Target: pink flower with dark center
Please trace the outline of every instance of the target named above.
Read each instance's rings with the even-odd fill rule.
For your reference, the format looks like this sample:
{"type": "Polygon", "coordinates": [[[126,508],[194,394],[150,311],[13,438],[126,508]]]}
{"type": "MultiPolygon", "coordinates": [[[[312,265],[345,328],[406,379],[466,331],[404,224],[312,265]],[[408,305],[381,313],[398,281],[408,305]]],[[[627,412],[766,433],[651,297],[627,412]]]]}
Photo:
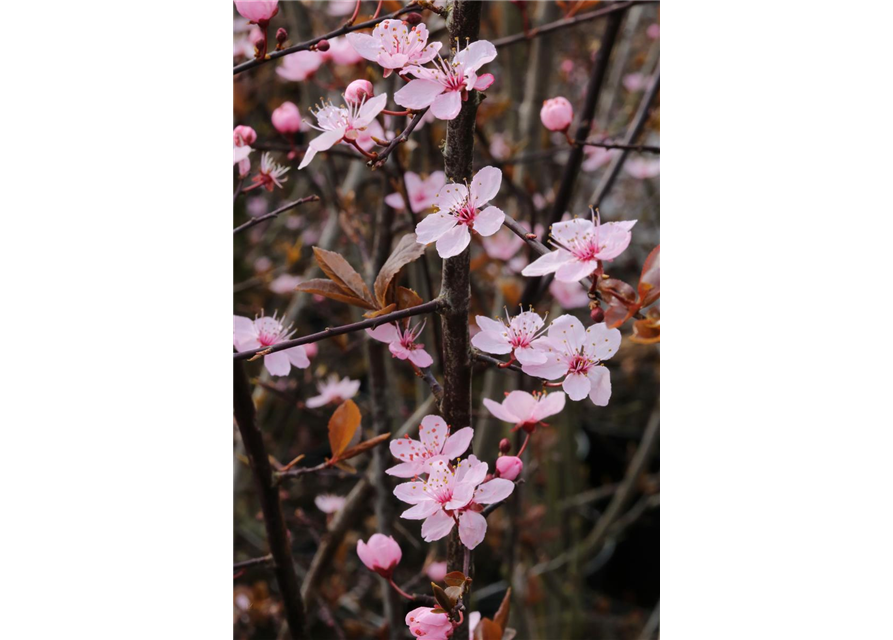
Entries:
{"type": "Polygon", "coordinates": [[[309,408],[317,408],[329,404],[339,404],[343,401],[354,397],[358,391],[360,384],[360,380],[352,380],[347,377],[340,379],[337,374],[331,374],[325,382],[318,383],[317,387],[320,395],[308,398],[305,404],[309,408]]]}
{"type": "MultiPolygon", "coordinates": [[[[443,171],[435,171],[428,178],[424,179],[414,172],[407,172],[404,177],[406,187],[411,207],[415,213],[423,213],[434,204],[438,192],[446,183],[446,178],[443,171]]],[[[406,207],[401,193],[392,193],[385,197],[385,202],[394,209],[400,211],[406,207]]]]}
{"type": "Polygon", "coordinates": [[[299,51],[284,57],[281,64],[276,68],[276,73],[285,80],[301,82],[312,76],[319,68],[325,60],[323,53],[312,51],[299,51]]]}
{"type": "MultiPolygon", "coordinates": [[[[233,316],[234,324],[234,345],[238,351],[243,351],[265,347],[273,346],[288,339],[295,332],[284,326],[274,313],[273,317],[262,316],[253,320],[247,317],[233,316]]],[[[310,363],[304,348],[300,345],[291,348],[265,355],[263,359],[265,367],[271,375],[278,376],[288,375],[292,366],[299,368],[307,368],[310,363]]]]}
{"type": "Polygon", "coordinates": [[[427,461],[428,476],[426,481],[415,480],[398,485],[393,492],[397,498],[414,506],[400,515],[407,519],[424,519],[421,532],[424,540],[430,542],[444,538],[458,523],[460,540],[468,549],[474,549],[484,538],[487,528],[486,519],[481,515],[482,505],[498,502],[508,497],[514,489],[514,484],[508,480],[497,478],[484,482],[489,466],[472,455],[459,463],[454,470],[442,456],[427,461]]]}
{"type": "Polygon", "coordinates": [[[551,229],[552,244],[557,245],[558,249],[542,256],[523,269],[522,275],[530,277],[556,272],[556,279],[565,282],[574,282],[586,277],[596,270],[600,261],[612,260],[621,254],[628,246],[631,240],[631,230],[637,221],[624,221],[601,224],[599,219],[594,222],[582,219],[575,219],[554,224],[551,229]]]}
{"type": "Polygon", "coordinates": [[[562,315],[549,326],[548,336],[537,341],[539,347],[548,350],[548,358],[545,364],[521,366],[526,374],[551,380],[564,376],[562,387],[572,401],[580,401],[588,395],[593,403],[599,406],[607,406],[611,393],[610,373],[602,363],[614,355],[620,346],[621,335],[618,329],[608,329],[605,323],[595,324],[584,330],[582,323],[572,315],[562,315]]]}
{"type": "Polygon", "coordinates": [[[307,166],[317,153],[328,149],[344,140],[355,141],[384,108],[387,101],[387,94],[382,94],[370,100],[364,100],[357,104],[349,104],[341,107],[337,107],[331,104],[325,106],[314,113],[317,119],[318,126],[309,125],[313,128],[324,133],[311,141],[307,152],[299,166],[299,170],[307,166]]]}
{"type": "Polygon", "coordinates": [[[235,7],[239,14],[251,22],[257,23],[262,22],[267,22],[278,13],[278,0],[234,0],[235,7]]]}
{"type": "Polygon", "coordinates": [[[272,112],[271,119],[273,125],[279,133],[286,134],[293,134],[301,130],[301,119],[298,107],[291,102],[285,102],[272,112]]]}
{"type": "Polygon", "coordinates": [[[453,626],[447,613],[433,613],[432,607],[419,607],[409,612],[405,617],[405,621],[413,637],[424,638],[424,640],[445,640],[451,636],[453,632],[453,626]]]}
{"type": "Polygon", "coordinates": [[[374,339],[389,344],[389,349],[393,357],[403,360],[408,360],[419,368],[429,367],[433,362],[433,358],[423,349],[424,345],[414,343],[424,328],[425,323],[423,322],[414,328],[410,327],[402,330],[399,323],[386,324],[374,329],[366,329],[366,333],[374,339]]]}
{"type": "Polygon", "coordinates": [[[341,510],[346,502],[346,498],[342,496],[338,496],[327,494],[322,494],[315,497],[314,502],[318,509],[327,514],[332,514],[341,510]]]}
{"type": "Polygon", "coordinates": [[[392,537],[376,533],[370,537],[368,543],[359,540],[357,546],[357,554],[366,567],[387,579],[392,577],[394,569],[403,556],[399,545],[392,537]]]}
{"type": "Polygon", "coordinates": [[[275,185],[282,188],[282,183],[286,182],[287,178],[282,176],[289,171],[289,167],[280,166],[272,160],[272,156],[268,153],[264,153],[261,158],[261,166],[258,174],[252,178],[253,181],[262,185],[269,191],[273,191],[275,185]]]}
{"type": "Polygon", "coordinates": [[[565,405],[566,399],[565,392],[556,392],[547,394],[529,393],[517,390],[509,393],[501,404],[487,398],[483,398],[483,403],[492,415],[500,420],[514,424],[512,432],[522,428],[526,431],[531,431],[537,426],[543,424],[545,419],[562,411],[565,405]]]}
{"type": "Polygon", "coordinates": [[[459,114],[462,101],[467,100],[468,91],[475,89],[481,91],[485,90],[495,81],[492,74],[477,75],[477,71],[485,64],[495,59],[497,54],[495,46],[486,40],[479,40],[455,54],[449,63],[439,56],[434,61],[434,68],[430,69],[417,66],[405,67],[405,73],[412,75],[416,78],[395,93],[395,101],[400,105],[410,109],[420,110],[430,106],[433,113],[437,118],[444,120],[452,120],[459,114]]]}
{"type": "Polygon", "coordinates": [[[428,30],[423,23],[410,28],[402,20],[389,19],[377,24],[371,35],[356,32],[347,34],[346,38],[360,56],[378,64],[384,68],[384,77],[388,77],[393,71],[402,69],[408,65],[422,65],[434,59],[441,47],[441,43],[427,44],[428,30]]]}
{"type": "Polygon", "coordinates": [[[504,354],[513,353],[513,359],[517,359],[522,364],[541,364],[546,362],[546,354],[531,345],[540,335],[543,331],[544,321],[539,315],[532,311],[525,311],[512,318],[506,313],[506,320],[495,320],[482,316],[476,316],[476,323],[482,330],[472,338],[472,345],[484,352],[494,354],[504,354]]]}
{"type": "Polygon", "coordinates": [[[417,242],[424,244],[436,241],[437,251],[442,259],[458,255],[467,247],[471,239],[470,229],[483,236],[489,236],[497,232],[505,219],[504,211],[494,206],[480,209],[499,192],[503,173],[495,167],[484,167],[474,175],[470,185],[446,184],[435,197],[436,212],[426,217],[416,226],[417,242]]]}
{"type": "Polygon", "coordinates": [[[431,458],[440,457],[451,460],[459,457],[466,451],[473,437],[473,428],[465,427],[450,436],[449,428],[443,418],[435,415],[428,415],[423,418],[419,430],[419,441],[412,439],[407,436],[389,441],[391,454],[403,462],[385,471],[388,475],[404,478],[412,478],[426,473],[428,469],[426,465],[431,458]]]}

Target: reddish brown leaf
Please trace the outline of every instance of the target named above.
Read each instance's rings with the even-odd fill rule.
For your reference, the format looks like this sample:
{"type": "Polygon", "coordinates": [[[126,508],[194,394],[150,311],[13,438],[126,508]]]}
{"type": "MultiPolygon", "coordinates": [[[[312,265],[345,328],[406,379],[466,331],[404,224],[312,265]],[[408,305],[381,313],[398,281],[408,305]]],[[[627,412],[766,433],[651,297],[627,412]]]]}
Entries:
{"type": "Polygon", "coordinates": [[[649,253],[644,264],[638,287],[638,292],[641,302],[641,307],[647,307],[659,298],[660,294],[660,244],[649,253]]]}
{"type": "Polygon", "coordinates": [[[337,459],[342,454],[349,443],[360,424],[361,420],[361,414],[356,404],[351,400],[345,400],[335,411],[329,421],[328,427],[330,444],[332,449],[333,459],[337,459]]]}
{"type": "Polygon", "coordinates": [[[630,338],[631,341],[640,344],[652,344],[660,342],[660,324],[659,311],[655,310],[650,311],[648,317],[635,321],[633,325],[633,334],[630,338]]]}
{"type": "Polygon", "coordinates": [[[423,303],[423,301],[419,295],[413,290],[401,286],[397,288],[397,308],[401,310],[417,306],[423,303]]]}
{"type": "Polygon", "coordinates": [[[370,311],[363,314],[363,317],[368,318],[374,318],[395,311],[397,307],[397,303],[392,303],[384,307],[374,311],[370,311]]]}
{"type": "Polygon", "coordinates": [[[389,439],[391,434],[389,433],[385,433],[360,443],[359,444],[344,451],[338,458],[341,461],[347,460],[364,452],[389,439]]]}
{"type": "Polygon", "coordinates": [[[380,306],[384,307],[392,301],[388,293],[391,283],[396,277],[404,266],[417,259],[424,254],[426,246],[417,242],[415,233],[409,233],[401,238],[397,245],[381,269],[374,283],[374,289],[375,297],[380,306]]]}
{"type": "Polygon", "coordinates": [[[318,295],[343,302],[365,309],[376,309],[371,303],[347,293],[333,281],[324,279],[312,279],[297,285],[296,290],[297,291],[318,295]]]}
{"type": "Polygon", "coordinates": [[[511,588],[508,588],[498,610],[494,616],[493,620],[500,627],[501,633],[506,628],[510,612],[511,588]]]}
{"type": "Polygon", "coordinates": [[[487,618],[482,618],[475,629],[474,640],[502,640],[503,633],[501,627],[491,619],[487,618]]]}
{"type": "Polygon", "coordinates": [[[449,586],[453,586],[460,587],[464,586],[466,580],[466,576],[460,571],[454,571],[447,574],[444,578],[444,582],[449,586]]]}
{"type": "Polygon", "coordinates": [[[322,249],[317,247],[313,247],[314,254],[317,262],[325,274],[347,294],[351,294],[366,301],[372,306],[368,308],[376,308],[374,301],[363,279],[340,254],[322,249]]]}

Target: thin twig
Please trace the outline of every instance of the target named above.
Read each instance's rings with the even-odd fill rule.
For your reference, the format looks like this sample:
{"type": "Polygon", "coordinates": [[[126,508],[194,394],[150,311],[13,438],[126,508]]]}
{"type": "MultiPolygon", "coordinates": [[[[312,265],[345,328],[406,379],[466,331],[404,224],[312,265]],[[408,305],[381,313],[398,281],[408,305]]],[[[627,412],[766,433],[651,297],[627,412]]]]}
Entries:
{"type": "Polygon", "coordinates": [[[522,369],[516,365],[512,364],[509,365],[505,362],[476,350],[473,350],[472,354],[474,359],[480,362],[496,365],[501,369],[505,369],[517,372],[522,372],[522,369]]]}
{"type": "Polygon", "coordinates": [[[321,332],[298,338],[281,342],[269,347],[263,347],[234,353],[234,361],[242,360],[251,358],[256,355],[266,355],[294,347],[312,343],[331,337],[370,328],[374,328],[386,323],[414,316],[437,311],[442,305],[440,298],[415,306],[358,322],[333,328],[328,328],[321,332]]]}
{"type": "Polygon", "coordinates": [[[371,160],[367,163],[370,167],[377,168],[383,166],[389,156],[398,145],[406,141],[408,137],[420,122],[428,110],[428,107],[414,115],[412,120],[403,131],[393,139],[390,142],[383,152],[379,154],[375,160],[371,160]]]}
{"type": "Polygon", "coordinates": [[[642,145],[634,145],[623,143],[613,143],[606,141],[588,142],[580,143],[583,146],[598,147],[608,149],[618,149],[659,154],[661,149],[658,146],[642,145]]]}
{"type": "Polygon", "coordinates": [[[376,26],[379,22],[421,9],[414,2],[389,15],[352,25],[345,25],[338,29],[308,41],[297,44],[287,48],[269,53],[264,59],[256,59],[234,66],[233,71],[234,75],[257,67],[265,63],[296,52],[309,50],[323,40],[332,39],[354,31],[376,26]]]}
{"type": "Polygon", "coordinates": [[[250,559],[245,561],[234,563],[233,568],[233,572],[252,567],[269,565],[273,563],[273,557],[271,553],[262,557],[250,559]]]}
{"type": "Polygon", "coordinates": [[[271,212],[252,219],[233,229],[234,234],[252,227],[265,221],[276,217],[280,214],[293,208],[305,203],[318,201],[321,199],[316,195],[312,195],[287,204],[271,212]]]}

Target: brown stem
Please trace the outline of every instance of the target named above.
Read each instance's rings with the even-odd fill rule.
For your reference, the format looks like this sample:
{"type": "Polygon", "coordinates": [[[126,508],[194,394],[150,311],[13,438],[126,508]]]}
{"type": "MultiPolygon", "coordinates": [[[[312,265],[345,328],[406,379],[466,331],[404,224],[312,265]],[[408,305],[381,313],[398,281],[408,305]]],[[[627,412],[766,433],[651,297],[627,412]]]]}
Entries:
{"type": "Polygon", "coordinates": [[[293,208],[308,202],[314,202],[320,200],[319,196],[312,195],[287,204],[271,212],[252,219],[233,229],[234,234],[243,231],[269,219],[274,218],[280,214],[293,208]]]}
{"type": "Polygon", "coordinates": [[[421,121],[424,116],[427,112],[428,108],[417,113],[400,135],[395,137],[378,157],[376,162],[369,164],[374,168],[380,168],[398,145],[406,141],[411,133],[421,121]]]}
{"type": "Polygon", "coordinates": [[[278,492],[278,486],[274,480],[262,434],[256,423],[250,384],[242,364],[237,361],[234,365],[234,414],[255,480],[261,504],[268,543],[274,563],[274,571],[281,594],[286,618],[292,638],[299,640],[307,638],[305,627],[305,613],[289,543],[289,534],[286,527],[278,492]]]}

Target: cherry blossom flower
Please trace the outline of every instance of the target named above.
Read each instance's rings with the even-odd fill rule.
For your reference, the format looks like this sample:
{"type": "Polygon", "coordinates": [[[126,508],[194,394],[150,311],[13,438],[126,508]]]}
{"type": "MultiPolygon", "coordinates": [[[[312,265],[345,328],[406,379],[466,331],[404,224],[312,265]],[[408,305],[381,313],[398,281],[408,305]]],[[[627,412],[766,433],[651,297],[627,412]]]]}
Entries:
{"type": "Polygon", "coordinates": [[[447,564],[444,560],[440,562],[433,562],[426,567],[425,571],[427,576],[431,581],[438,582],[442,582],[447,574],[447,564]]]}
{"type": "Polygon", "coordinates": [[[502,172],[497,168],[488,166],[483,168],[475,174],[470,185],[447,184],[439,191],[435,199],[437,212],[429,215],[416,226],[417,242],[427,244],[436,241],[437,251],[441,258],[447,258],[461,254],[471,241],[471,228],[482,236],[489,236],[497,232],[503,223],[505,215],[502,210],[494,206],[480,208],[498,193],[502,179],[502,172]]]}
{"type": "Polygon", "coordinates": [[[298,107],[291,102],[285,102],[274,110],[271,115],[271,120],[273,125],[279,133],[286,134],[293,134],[301,130],[301,119],[298,107]]]}
{"type": "Polygon", "coordinates": [[[365,100],[358,104],[351,104],[340,107],[329,104],[320,109],[315,114],[319,126],[309,125],[314,128],[324,133],[310,142],[308,150],[300,165],[299,170],[307,166],[317,153],[328,149],[345,139],[355,141],[363,130],[367,128],[385,106],[387,99],[387,94],[382,94],[370,100],[365,100]]]}
{"type": "Polygon", "coordinates": [[[262,185],[269,191],[273,191],[274,185],[282,188],[282,183],[287,182],[287,177],[282,177],[289,171],[289,167],[280,166],[272,160],[272,156],[268,153],[264,153],[261,158],[261,164],[259,174],[252,178],[253,181],[262,185]]]}
{"type": "MultiPolygon", "coordinates": [[[[445,172],[437,171],[429,175],[426,179],[422,179],[419,175],[413,172],[406,172],[404,179],[412,210],[416,213],[423,213],[434,204],[438,193],[446,184],[445,172]]],[[[400,211],[406,207],[401,193],[392,193],[385,197],[385,202],[394,209],[400,211]]]]}
{"type": "Polygon", "coordinates": [[[314,498],[314,503],[319,510],[327,514],[332,514],[336,513],[342,509],[346,501],[346,497],[327,494],[320,494],[314,498]]]}
{"type": "Polygon", "coordinates": [[[605,323],[595,324],[584,330],[581,321],[570,315],[562,315],[551,323],[547,338],[541,338],[538,346],[549,349],[549,357],[545,364],[521,366],[525,373],[552,381],[565,375],[562,387],[572,401],[580,401],[588,395],[596,406],[607,406],[611,393],[610,373],[602,363],[616,353],[621,341],[620,330],[608,329],[605,323]]]}
{"type": "Polygon", "coordinates": [[[479,40],[455,54],[449,63],[439,56],[434,60],[435,68],[431,69],[415,66],[405,67],[405,73],[412,75],[416,78],[395,93],[395,101],[406,108],[419,110],[430,106],[433,113],[437,118],[444,120],[452,120],[459,114],[462,101],[467,100],[467,92],[473,89],[484,91],[495,81],[492,74],[477,75],[477,71],[485,64],[495,59],[497,54],[495,46],[487,40],[479,40]]]}
{"type": "Polygon", "coordinates": [[[410,28],[401,20],[389,19],[377,24],[371,35],[356,32],[347,34],[346,38],[360,56],[378,64],[384,69],[383,77],[388,77],[393,71],[402,69],[408,65],[422,65],[434,59],[441,47],[441,43],[427,44],[428,30],[423,23],[410,28]]]}
{"type": "Polygon", "coordinates": [[[356,64],[363,60],[363,57],[359,54],[345,37],[338,37],[329,40],[329,48],[323,54],[325,60],[329,60],[335,64],[340,65],[351,65],[356,64]]]}
{"type": "Polygon", "coordinates": [[[269,283],[269,289],[274,293],[282,295],[294,292],[295,289],[304,279],[300,276],[288,274],[282,274],[269,283]]]}
{"type": "Polygon", "coordinates": [[[633,158],[626,161],[624,165],[624,170],[630,175],[638,179],[645,179],[655,177],[659,175],[660,163],[660,159],[633,158]]]}
{"type": "Polygon", "coordinates": [[[586,289],[582,287],[576,282],[569,283],[553,279],[549,287],[549,291],[560,306],[565,309],[571,309],[589,306],[590,300],[586,289]]]}
{"type": "Polygon", "coordinates": [[[473,437],[473,428],[465,427],[449,436],[449,428],[443,418],[435,415],[428,415],[423,418],[419,430],[419,441],[412,439],[407,436],[390,441],[389,447],[392,454],[403,462],[386,470],[387,474],[402,478],[411,478],[428,472],[427,462],[433,458],[443,458],[450,460],[457,458],[466,451],[473,437]]]}
{"type": "Polygon", "coordinates": [[[496,233],[483,239],[482,242],[485,250],[490,257],[498,260],[507,261],[511,260],[517,256],[524,244],[523,240],[513,232],[507,229],[503,229],[496,233]]]}
{"type": "Polygon", "coordinates": [[[541,120],[544,126],[551,131],[566,131],[569,127],[573,120],[574,114],[572,105],[566,98],[559,96],[544,101],[540,114],[541,120]]]}
{"type": "Polygon", "coordinates": [[[360,380],[352,380],[347,377],[340,379],[337,374],[331,374],[326,381],[317,384],[320,395],[308,398],[305,404],[309,408],[317,408],[329,404],[339,404],[343,401],[354,397],[358,391],[360,384],[360,380]]]}
{"type": "Polygon", "coordinates": [[[234,154],[234,165],[238,162],[240,177],[246,177],[250,171],[250,161],[248,157],[253,150],[250,145],[256,141],[257,135],[254,129],[243,125],[238,125],[233,132],[234,154]]]}
{"type": "Polygon", "coordinates": [[[433,613],[432,607],[419,607],[409,612],[405,617],[405,621],[413,637],[424,637],[424,640],[445,640],[451,636],[453,632],[453,626],[447,613],[433,613]]]}
{"type": "Polygon", "coordinates": [[[278,13],[278,0],[234,0],[235,7],[239,14],[251,22],[256,23],[268,21],[278,13]]]}
{"type": "Polygon", "coordinates": [[[473,346],[484,352],[494,354],[504,354],[513,353],[512,362],[515,358],[522,364],[541,364],[546,362],[546,353],[531,345],[543,331],[544,321],[539,315],[532,311],[525,311],[511,318],[506,311],[507,321],[501,319],[495,320],[482,316],[476,316],[477,325],[481,328],[481,332],[476,334],[471,341],[473,346]]]}
{"type": "Polygon", "coordinates": [[[523,470],[523,462],[518,456],[500,456],[496,461],[496,467],[499,477],[513,482],[520,474],[523,470]]]}
{"type": "MultiPolygon", "coordinates": [[[[274,314],[273,318],[262,316],[252,321],[249,317],[233,316],[234,324],[234,346],[239,351],[243,351],[272,346],[288,339],[295,332],[289,331],[290,327],[284,327],[281,321],[274,314]]],[[[276,376],[284,376],[289,374],[291,366],[302,368],[308,367],[310,363],[304,348],[300,345],[291,348],[265,355],[263,359],[265,367],[270,374],[276,376]]]]}
{"type": "Polygon", "coordinates": [[[513,431],[521,428],[529,432],[542,423],[548,417],[559,413],[563,410],[566,400],[565,392],[555,392],[547,394],[532,393],[516,390],[509,393],[501,404],[487,398],[483,398],[483,403],[493,416],[503,421],[514,424],[513,431]]]}
{"type": "Polygon", "coordinates": [[[327,13],[333,16],[342,16],[351,15],[353,12],[356,4],[356,0],[328,0],[327,13]]]}
{"type": "Polygon", "coordinates": [[[583,149],[586,157],[581,166],[584,171],[594,171],[608,163],[621,152],[617,149],[608,149],[600,147],[594,147],[588,146],[583,149]]]}
{"type": "Polygon", "coordinates": [[[264,35],[258,27],[254,26],[249,26],[247,22],[243,20],[244,24],[244,29],[239,30],[233,29],[241,35],[234,36],[233,47],[233,58],[254,58],[256,53],[255,48],[263,41],[264,35]]]}
{"type": "Polygon", "coordinates": [[[387,579],[392,577],[394,569],[402,557],[402,552],[400,547],[393,537],[377,533],[370,537],[368,543],[359,540],[357,544],[357,554],[366,567],[387,579]]]}
{"type": "Polygon", "coordinates": [[[374,91],[372,83],[367,80],[359,79],[351,82],[345,90],[344,96],[346,103],[359,103],[366,99],[374,98],[374,91]]]}
{"type": "Polygon", "coordinates": [[[374,339],[389,344],[389,349],[393,357],[403,360],[408,360],[413,364],[421,368],[429,367],[433,362],[433,358],[423,349],[424,345],[414,343],[424,329],[424,322],[414,328],[410,327],[402,330],[399,323],[381,325],[374,329],[366,329],[366,333],[374,339]]]}
{"type": "Polygon", "coordinates": [[[284,57],[281,64],[276,68],[276,73],[285,80],[301,82],[312,76],[319,68],[325,60],[323,53],[312,51],[299,51],[284,57]]]}
{"type": "Polygon", "coordinates": [[[540,276],[554,272],[556,279],[565,282],[575,282],[587,276],[596,270],[600,261],[612,260],[621,254],[628,246],[631,240],[631,230],[637,221],[624,221],[601,224],[600,219],[595,222],[583,219],[574,219],[554,224],[551,229],[551,236],[558,249],[542,256],[523,269],[522,276],[540,276]]]}
{"type": "Polygon", "coordinates": [[[497,477],[484,483],[489,466],[472,455],[459,463],[454,471],[441,456],[427,461],[428,475],[425,481],[416,480],[398,485],[393,492],[397,498],[414,506],[400,515],[407,519],[424,519],[421,532],[424,540],[430,542],[443,538],[458,524],[460,541],[469,549],[474,549],[484,538],[487,528],[487,521],[481,514],[480,505],[496,503],[507,498],[514,489],[514,483],[497,477]]]}

